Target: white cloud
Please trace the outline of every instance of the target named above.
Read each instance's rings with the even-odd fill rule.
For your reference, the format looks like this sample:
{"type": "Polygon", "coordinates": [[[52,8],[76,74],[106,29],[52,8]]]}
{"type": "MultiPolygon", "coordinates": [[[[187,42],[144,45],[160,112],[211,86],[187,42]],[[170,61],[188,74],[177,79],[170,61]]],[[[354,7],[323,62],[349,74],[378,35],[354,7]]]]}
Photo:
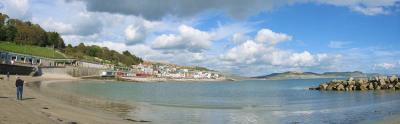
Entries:
{"type": "Polygon", "coordinates": [[[167,34],[169,35],[164,34],[157,37],[155,39],[152,44],[153,48],[160,49],[185,49],[192,52],[200,52],[211,47],[211,37],[209,33],[208,32],[204,32],[186,25],[182,25],[178,27],[179,33],[180,34],[167,34]]]}
{"type": "MultiPolygon", "coordinates": [[[[239,23],[234,23],[232,24],[228,24],[224,25],[218,24],[220,25],[216,28],[210,31],[212,36],[212,39],[217,40],[218,40],[229,38],[233,36],[231,35],[237,34],[235,35],[245,34],[251,32],[252,30],[248,25],[239,23]]],[[[240,42],[245,42],[246,40],[241,39],[244,40],[240,42]]],[[[244,37],[241,38],[247,37],[244,35],[243,35],[244,37]]]]}
{"type": "Polygon", "coordinates": [[[177,36],[173,34],[168,34],[170,35],[163,34],[163,35],[156,37],[153,43],[153,46],[156,48],[182,48],[186,46],[184,45],[186,45],[184,41],[183,41],[181,36],[177,36]]]}
{"type": "Polygon", "coordinates": [[[335,69],[334,65],[341,62],[342,56],[337,54],[319,53],[313,54],[307,50],[300,52],[293,51],[288,49],[281,49],[275,48],[274,44],[284,41],[283,39],[288,40],[292,36],[285,35],[282,33],[270,33],[274,31],[263,30],[269,33],[262,32],[256,35],[254,39],[257,40],[257,36],[261,39],[270,39],[265,41],[280,41],[266,44],[252,40],[248,40],[242,43],[238,44],[232,48],[228,49],[227,52],[220,55],[219,58],[220,59],[218,67],[222,70],[229,70],[232,72],[238,72],[242,74],[251,75],[263,73],[267,73],[287,71],[300,71],[309,70],[313,71],[318,70],[325,70],[327,71],[335,69]],[[242,71],[245,70],[258,70],[258,73],[242,71]],[[261,35],[264,36],[269,36],[274,35],[272,39],[271,37],[266,38],[260,38],[261,35]]]}
{"type": "Polygon", "coordinates": [[[352,42],[342,41],[330,41],[328,47],[333,48],[337,48],[335,49],[342,48],[346,48],[346,45],[348,45],[352,42]]]}
{"type": "Polygon", "coordinates": [[[233,34],[231,41],[236,44],[240,44],[250,39],[250,37],[242,33],[237,33],[233,34]]]}
{"type": "Polygon", "coordinates": [[[73,26],[70,24],[66,24],[62,22],[55,21],[53,18],[49,18],[49,19],[44,20],[41,24],[42,27],[48,31],[55,31],[61,34],[72,34],[70,33],[74,32],[74,30],[73,26]]]}
{"type": "Polygon", "coordinates": [[[317,0],[318,2],[338,6],[348,7],[349,8],[353,11],[361,13],[365,15],[371,16],[376,15],[384,14],[388,14],[390,13],[390,9],[387,8],[395,6],[398,1],[399,3],[399,0],[317,0]]]}
{"type": "Polygon", "coordinates": [[[11,18],[15,18],[24,19],[30,18],[31,15],[30,14],[28,10],[29,10],[29,1],[27,0],[3,0],[1,1],[0,2],[0,12],[2,12],[8,14],[11,18]]]}
{"type": "Polygon", "coordinates": [[[230,49],[224,54],[220,58],[224,61],[229,61],[238,64],[242,64],[265,65],[265,64],[269,65],[287,67],[304,67],[317,65],[319,61],[317,55],[313,55],[307,51],[302,52],[298,53],[284,50],[277,49],[272,47],[266,47],[262,44],[249,40],[238,46],[234,47],[230,49]]]}
{"type": "Polygon", "coordinates": [[[101,32],[102,28],[103,30],[103,25],[99,18],[95,15],[91,13],[84,12],[80,12],[78,15],[77,23],[74,25],[75,31],[74,33],[76,34],[83,35],[93,35],[93,34],[101,32]]]}
{"type": "Polygon", "coordinates": [[[262,60],[266,63],[274,66],[291,67],[308,67],[315,66],[319,64],[320,64],[317,57],[314,57],[317,55],[313,55],[307,51],[300,52],[300,53],[283,50],[277,49],[273,48],[275,49],[270,49],[270,51],[265,51],[263,54],[262,60]]]}
{"type": "Polygon", "coordinates": [[[127,41],[127,44],[135,44],[140,42],[144,42],[142,41],[145,40],[146,36],[145,28],[140,25],[130,25],[125,29],[124,33],[127,41]]]}
{"type": "Polygon", "coordinates": [[[388,69],[386,70],[391,69],[392,69],[396,67],[396,65],[391,63],[381,63],[379,64],[375,64],[374,68],[375,66],[376,69],[380,69],[378,68],[383,69],[388,69]]]}
{"type": "Polygon", "coordinates": [[[228,50],[226,54],[221,56],[222,59],[226,61],[231,61],[237,63],[243,63],[250,64],[255,62],[260,55],[260,53],[264,53],[262,52],[266,50],[265,49],[263,45],[250,40],[249,40],[245,42],[244,43],[229,50],[228,50]]]}
{"type": "Polygon", "coordinates": [[[314,56],[309,53],[308,51],[305,51],[301,53],[294,53],[289,57],[289,61],[292,62],[292,66],[312,66],[316,64],[315,61],[316,63],[314,56]]]}
{"type": "Polygon", "coordinates": [[[281,42],[292,40],[292,36],[287,35],[287,34],[282,33],[278,33],[271,31],[273,30],[267,29],[262,29],[258,31],[256,36],[255,41],[260,42],[268,42],[271,46],[272,44],[272,46],[277,44],[281,42]]]}
{"type": "Polygon", "coordinates": [[[76,17],[73,17],[72,21],[67,23],[67,22],[56,20],[51,17],[50,17],[46,19],[32,18],[33,22],[38,22],[45,29],[51,31],[55,31],[60,33],[64,35],[75,35],[88,36],[96,34],[101,32],[103,28],[103,25],[98,16],[97,16],[93,13],[79,12],[81,13],[77,13],[76,17]]]}
{"type": "Polygon", "coordinates": [[[350,8],[354,11],[359,12],[363,14],[371,16],[375,15],[384,14],[388,14],[389,12],[384,10],[384,8],[382,7],[366,7],[357,6],[350,8]]]}

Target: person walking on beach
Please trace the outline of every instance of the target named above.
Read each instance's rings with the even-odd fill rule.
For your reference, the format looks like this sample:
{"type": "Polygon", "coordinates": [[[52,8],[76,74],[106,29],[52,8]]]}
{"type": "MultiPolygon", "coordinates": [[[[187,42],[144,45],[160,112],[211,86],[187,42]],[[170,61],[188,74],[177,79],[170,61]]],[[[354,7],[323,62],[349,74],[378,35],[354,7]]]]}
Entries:
{"type": "Polygon", "coordinates": [[[7,72],[7,81],[9,81],[10,74],[11,73],[7,72]]]}
{"type": "Polygon", "coordinates": [[[23,89],[24,81],[19,78],[21,77],[17,77],[16,83],[15,86],[16,84],[17,94],[17,100],[22,100],[23,89]]]}

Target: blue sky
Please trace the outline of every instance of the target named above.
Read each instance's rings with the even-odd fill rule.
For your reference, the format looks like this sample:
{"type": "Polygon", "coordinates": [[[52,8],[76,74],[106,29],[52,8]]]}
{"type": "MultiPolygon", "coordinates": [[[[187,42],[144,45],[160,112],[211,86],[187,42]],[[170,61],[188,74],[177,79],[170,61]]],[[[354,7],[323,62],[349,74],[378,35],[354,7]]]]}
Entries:
{"type": "Polygon", "coordinates": [[[190,0],[155,0],[151,1],[137,0],[117,0],[113,1],[105,0],[0,0],[0,11],[13,17],[37,23],[47,30],[60,32],[66,43],[75,45],[81,42],[95,45],[106,46],[118,51],[128,50],[147,60],[189,65],[203,66],[219,71],[248,76],[253,76],[286,71],[309,71],[318,72],[341,71],[352,71],[375,72],[387,74],[399,74],[400,62],[400,0],[394,0],[257,0],[253,1],[235,0],[206,0],[202,1],[190,0]]]}

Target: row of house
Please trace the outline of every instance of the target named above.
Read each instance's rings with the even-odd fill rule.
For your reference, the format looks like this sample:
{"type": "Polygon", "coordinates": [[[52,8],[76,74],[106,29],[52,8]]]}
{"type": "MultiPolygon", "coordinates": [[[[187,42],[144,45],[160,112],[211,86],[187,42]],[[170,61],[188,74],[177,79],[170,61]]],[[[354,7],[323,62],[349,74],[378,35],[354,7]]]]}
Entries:
{"type": "Polygon", "coordinates": [[[132,65],[132,70],[130,71],[134,73],[139,77],[148,77],[153,76],[151,77],[166,78],[173,78],[178,79],[182,78],[201,79],[215,79],[220,77],[221,75],[215,72],[207,71],[200,71],[191,69],[183,68],[182,68],[178,66],[166,64],[139,64],[137,65],[132,65]]]}
{"type": "Polygon", "coordinates": [[[29,66],[48,67],[62,67],[71,66],[80,67],[93,68],[97,68],[108,69],[114,67],[110,65],[86,62],[84,61],[79,61],[75,59],[54,59],[36,56],[24,54],[14,53],[15,52],[0,51],[0,63],[4,64],[21,65],[29,66]]]}
{"type": "Polygon", "coordinates": [[[74,59],[52,59],[41,57],[30,55],[16,53],[4,51],[0,51],[0,63],[7,64],[13,64],[24,65],[29,66],[27,65],[36,66],[46,66],[51,67],[56,66],[75,65],[77,61],[74,59]]]}

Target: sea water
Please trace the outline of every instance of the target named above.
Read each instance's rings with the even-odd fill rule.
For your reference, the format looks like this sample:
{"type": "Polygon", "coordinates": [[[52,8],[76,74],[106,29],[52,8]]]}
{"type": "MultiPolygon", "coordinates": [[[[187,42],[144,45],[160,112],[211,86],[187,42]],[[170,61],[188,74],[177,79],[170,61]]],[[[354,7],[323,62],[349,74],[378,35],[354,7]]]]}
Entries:
{"type": "Polygon", "coordinates": [[[192,82],[173,82],[135,83],[129,82],[85,80],[60,83],[55,83],[48,85],[53,89],[66,91],[88,96],[92,96],[118,102],[118,101],[136,106],[127,112],[127,116],[136,120],[146,120],[156,124],[160,123],[165,124],[259,124],[277,123],[290,124],[295,123],[316,124],[327,123],[325,124],[344,123],[349,124],[365,122],[377,120],[396,114],[400,114],[400,91],[352,91],[348,92],[340,91],[318,91],[308,90],[309,87],[316,86],[322,83],[333,79],[303,79],[301,80],[254,80],[232,81],[192,82]]]}

